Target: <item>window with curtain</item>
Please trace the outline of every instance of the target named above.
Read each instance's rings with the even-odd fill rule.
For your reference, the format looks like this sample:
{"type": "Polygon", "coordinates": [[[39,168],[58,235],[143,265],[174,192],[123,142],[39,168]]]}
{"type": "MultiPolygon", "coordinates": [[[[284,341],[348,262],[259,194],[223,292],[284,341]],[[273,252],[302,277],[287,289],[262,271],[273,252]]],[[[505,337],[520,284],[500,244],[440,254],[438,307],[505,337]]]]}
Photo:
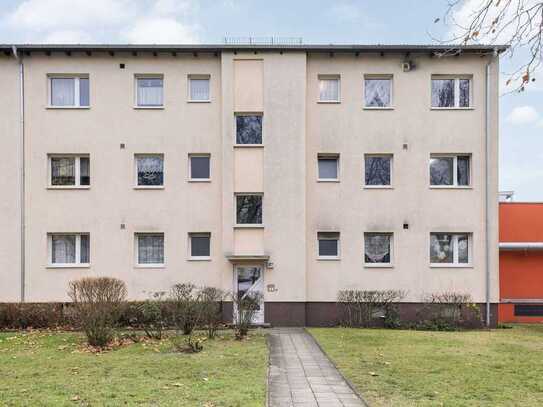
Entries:
{"type": "Polygon", "coordinates": [[[443,108],[467,108],[471,106],[471,78],[434,76],[433,75],[431,83],[431,93],[432,107],[443,108]]]}
{"type": "Polygon", "coordinates": [[[88,234],[49,234],[50,256],[50,263],[53,265],[85,265],[90,263],[90,240],[88,234]]]}
{"type": "Polygon", "coordinates": [[[430,185],[434,186],[455,187],[470,186],[470,162],[471,156],[467,155],[434,155],[431,156],[429,165],[430,173],[430,185]]]}
{"type": "Polygon", "coordinates": [[[366,77],[364,83],[365,107],[371,107],[375,108],[390,107],[392,98],[392,77],[366,77]]]}
{"type": "Polygon", "coordinates": [[[189,95],[190,101],[210,101],[210,77],[201,77],[196,75],[194,76],[189,76],[189,95]]]}
{"type": "Polygon", "coordinates": [[[190,180],[210,180],[210,155],[198,155],[194,154],[189,156],[190,166],[190,180]]]}
{"type": "Polygon", "coordinates": [[[364,164],[365,178],[365,186],[391,186],[391,171],[392,155],[366,155],[364,164]]]}
{"type": "Polygon", "coordinates": [[[236,223],[241,225],[242,224],[262,224],[262,203],[263,195],[236,195],[236,223]]]}
{"type": "Polygon", "coordinates": [[[210,255],[210,243],[211,233],[189,233],[190,245],[190,257],[196,258],[200,257],[201,258],[208,258],[210,255]]]}
{"type": "Polygon", "coordinates": [[[339,179],[339,155],[323,155],[318,155],[318,179],[321,181],[335,181],[339,179]]]}
{"type": "Polygon", "coordinates": [[[470,263],[470,247],[471,243],[470,234],[466,233],[430,233],[430,263],[438,265],[465,265],[470,263]]]}
{"type": "Polygon", "coordinates": [[[137,106],[144,107],[158,107],[163,106],[163,77],[139,77],[136,79],[137,89],[137,106]]]}
{"type": "Polygon", "coordinates": [[[136,156],[137,185],[138,186],[164,186],[163,161],[163,156],[159,155],[143,155],[141,156],[136,156]]]}
{"type": "Polygon", "coordinates": [[[323,258],[337,258],[339,255],[339,244],[340,232],[317,232],[318,248],[318,257],[323,258]]]}
{"type": "Polygon", "coordinates": [[[73,186],[71,187],[90,186],[90,160],[88,156],[60,156],[54,155],[49,157],[50,186],[64,187],[73,186]]]}
{"type": "Polygon", "coordinates": [[[236,144],[262,144],[262,127],[263,115],[236,115],[236,144]]]}
{"type": "Polygon", "coordinates": [[[137,242],[137,263],[140,265],[164,265],[164,234],[136,234],[137,242]]]}
{"type": "Polygon", "coordinates": [[[324,102],[339,102],[340,98],[340,80],[339,76],[335,76],[331,77],[327,76],[319,76],[319,101],[324,102]]]}
{"type": "Polygon", "coordinates": [[[56,107],[88,107],[90,103],[89,78],[85,76],[63,77],[65,76],[49,76],[50,86],[50,105],[56,107]]]}
{"type": "Polygon", "coordinates": [[[364,259],[366,264],[391,264],[391,249],[392,233],[364,233],[364,259]]]}

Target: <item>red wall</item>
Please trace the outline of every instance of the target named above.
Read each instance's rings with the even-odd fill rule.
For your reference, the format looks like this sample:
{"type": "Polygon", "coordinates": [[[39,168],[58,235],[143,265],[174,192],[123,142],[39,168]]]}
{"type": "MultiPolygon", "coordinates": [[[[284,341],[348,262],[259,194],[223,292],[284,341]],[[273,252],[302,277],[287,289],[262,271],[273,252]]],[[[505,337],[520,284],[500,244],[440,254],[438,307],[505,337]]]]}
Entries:
{"type": "MultiPolygon", "coordinates": [[[[543,299],[543,250],[519,251],[506,251],[500,250],[500,299],[543,299]]],[[[543,242],[543,203],[500,203],[499,213],[500,231],[500,242],[543,242]]],[[[499,304],[499,322],[543,322],[543,317],[514,317],[514,304],[499,304]]]]}

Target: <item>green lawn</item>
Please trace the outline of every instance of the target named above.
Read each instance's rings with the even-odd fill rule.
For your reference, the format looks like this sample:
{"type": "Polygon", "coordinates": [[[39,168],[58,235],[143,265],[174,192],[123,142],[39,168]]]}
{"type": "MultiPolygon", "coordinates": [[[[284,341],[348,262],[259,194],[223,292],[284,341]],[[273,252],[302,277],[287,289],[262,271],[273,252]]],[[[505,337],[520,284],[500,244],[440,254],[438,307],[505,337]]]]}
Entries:
{"type": "Polygon", "coordinates": [[[543,406],[543,326],[518,326],[505,330],[457,332],[431,332],[371,329],[317,328],[310,331],[348,379],[353,383],[372,406],[543,406]]]}
{"type": "Polygon", "coordinates": [[[265,400],[267,361],[267,348],[264,334],[252,333],[249,339],[241,342],[233,340],[231,333],[222,334],[218,339],[205,341],[203,351],[196,354],[173,353],[169,341],[133,344],[100,354],[87,353],[83,345],[84,340],[82,334],[64,333],[35,332],[31,333],[0,333],[0,406],[128,406],[138,405],[151,406],[204,406],[208,407],[229,406],[263,406],[265,400]]]}

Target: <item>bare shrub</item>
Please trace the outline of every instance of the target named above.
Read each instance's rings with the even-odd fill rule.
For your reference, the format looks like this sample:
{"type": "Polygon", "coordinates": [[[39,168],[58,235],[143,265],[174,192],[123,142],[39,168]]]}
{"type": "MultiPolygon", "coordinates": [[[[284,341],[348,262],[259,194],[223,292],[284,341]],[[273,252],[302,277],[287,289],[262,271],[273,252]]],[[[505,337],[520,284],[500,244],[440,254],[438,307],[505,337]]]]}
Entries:
{"type": "Polygon", "coordinates": [[[120,317],[127,293],[126,286],[124,282],[115,278],[103,277],[94,278],[89,277],[69,282],[68,294],[73,303],[76,320],[86,335],[90,346],[104,347],[114,338],[115,328],[120,317]]]}
{"type": "Polygon", "coordinates": [[[147,337],[151,339],[155,339],[159,340],[162,339],[163,333],[168,325],[168,317],[166,314],[166,304],[164,298],[167,294],[164,292],[154,292],[149,299],[138,305],[136,320],[137,325],[143,329],[147,337]]]}
{"type": "Polygon", "coordinates": [[[475,303],[474,305],[470,294],[450,291],[433,293],[424,295],[422,299],[425,304],[419,312],[419,323],[417,327],[422,329],[439,330],[455,330],[465,326],[480,326],[482,322],[479,308],[475,303]]]}
{"type": "Polygon", "coordinates": [[[382,317],[385,325],[391,328],[398,327],[400,323],[396,303],[405,298],[406,292],[399,290],[342,290],[338,292],[337,302],[338,312],[341,325],[349,327],[368,327],[372,326],[377,318],[382,317]]]}
{"type": "Polygon", "coordinates": [[[260,304],[263,297],[262,293],[248,293],[244,295],[236,293],[232,294],[234,308],[234,330],[236,339],[240,340],[246,337],[250,326],[255,315],[260,309],[260,304]]]}
{"type": "Polygon", "coordinates": [[[173,303],[174,315],[174,322],[178,330],[183,332],[184,335],[190,335],[194,329],[201,321],[201,313],[200,294],[195,285],[191,283],[182,283],[173,286],[170,291],[170,299],[173,303]]]}
{"type": "Polygon", "coordinates": [[[203,287],[200,291],[198,296],[200,301],[201,323],[207,330],[207,335],[210,339],[214,338],[216,333],[222,322],[222,303],[226,296],[225,290],[213,287],[203,287]]]}

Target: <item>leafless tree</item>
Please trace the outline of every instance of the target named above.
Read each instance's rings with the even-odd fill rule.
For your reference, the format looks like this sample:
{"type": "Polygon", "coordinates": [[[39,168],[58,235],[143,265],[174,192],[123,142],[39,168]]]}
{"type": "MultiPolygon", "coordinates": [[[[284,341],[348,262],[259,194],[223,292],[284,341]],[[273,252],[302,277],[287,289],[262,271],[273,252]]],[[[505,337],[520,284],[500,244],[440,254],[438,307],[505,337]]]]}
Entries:
{"type": "Polygon", "coordinates": [[[467,45],[482,43],[509,45],[509,56],[517,55],[518,61],[511,72],[507,74],[507,85],[511,85],[512,90],[523,91],[530,83],[535,81],[535,75],[542,62],[543,0],[449,0],[447,8],[443,16],[435,19],[434,23],[442,22],[449,30],[448,38],[433,38],[442,43],[453,43],[467,45]]]}

